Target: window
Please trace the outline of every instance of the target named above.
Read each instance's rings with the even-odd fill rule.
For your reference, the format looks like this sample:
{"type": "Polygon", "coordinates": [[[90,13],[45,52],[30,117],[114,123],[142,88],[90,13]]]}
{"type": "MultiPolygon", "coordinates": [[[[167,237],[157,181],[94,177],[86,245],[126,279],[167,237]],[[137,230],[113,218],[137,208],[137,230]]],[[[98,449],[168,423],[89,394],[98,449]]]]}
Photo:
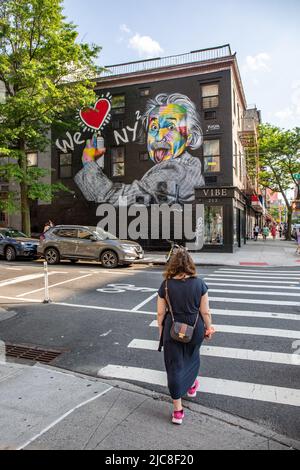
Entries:
{"type": "Polygon", "coordinates": [[[205,179],[205,184],[208,185],[213,184],[217,184],[217,180],[218,180],[217,176],[207,176],[203,179],[205,179]]]}
{"type": "Polygon", "coordinates": [[[115,115],[122,114],[126,113],[125,112],[125,95],[116,95],[112,97],[112,108],[111,113],[115,115]]]}
{"type": "Polygon", "coordinates": [[[202,105],[203,109],[215,108],[219,106],[219,85],[217,84],[210,84],[208,85],[203,85],[202,88],[202,105]]]}
{"type": "Polygon", "coordinates": [[[235,173],[237,177],[238,175],[238,157],[237,148],[237,144],[238,143],[234,142],[234,153],[235,169],[235,173]]]}
{"type": "Polygon", "coordinates": [[[54,232],[54,233],[58,236],[62,238],[77,238],[77,230],[75,229],[59,229],[54,232]]]}
{"type": "MultiPolygon", "coordinates": [[[[5,213],[0,211],[0,222],[6,222],[6,215],[5,213]]],[[[2,235],[1,238],[3,238],[2,235]]]]}
{"type": "Polygon", "coordinates": [[[150,159],[149,154],[148,152],[142,152],[144,153],[140,153],[139,156],[139,160],[142,161],[148,161],[150,159]]]}
{"type": "Polygon", "coordinates": [[[145,97],[150,95],[150,88],[143,88],[145,89],[140,89],[140,95],[141,97],[145,97]]]}
{"type": "Polygon", "coordinates": [[[208,173],[211,172],[219,172],[220,170],[220,141],[218,140],[207,140],[203,143],[204,165],[204,172],[208,173]]]}
{"type": "Polygon", "coordinates": [[[77,238],[81,239],[82,240],[90,240],[93,235],[90,231],[86,230],[78,230],[78,233],[77,238]]]}
{"type": "Polygon", "coordinates": [[[223,238],[223,206],[205,206],[204,222],[205,226],[204,227],[204,243],[207,245],[223,245],[224,241],[223,238]]]}
{"type": "Polygon", "coordinates": [[[237,102],[237,107],[238,121],[238,125],[240,128],[240,107],[238,103],[237,102]]]}
{"type": "Polygon", "coordinates": [[[234,88],[233,90],[233,105],[234,113],[236,116],[236,94],[234,88]]]}
{"type": "Polygon", "coordinates": [[[205,111],[204,115],[204,119],[207,120],[216,119],[216,111],[205,111]]]}
{"type": "Polygon", "coordinates": [[[115,177],[120,177],[125,175],[125,151],[124,147],[113,147],[111,151],[112,161],[112,176],[115,177]]]}
{"type": "Polygon", "coordinates": [[[122,120],[116,120],[112,121],[112,126],[114,130],[120,129],[124,128],[124,121],[122,120]]]}
{"type": "Polygon", "coordinates": [[[239,172],[240,178],[242,181],[243,177],[243,172],[242,159],[242,155],[240,150],[239,153],[239,172]]]}
{"type": "Polygon", "coordinates": [[[28,167],[37,167],[38,165],[38,154],[36,153],[27,153],[27,161],[28,167]]]}
{"type": "Polygon", "coordinates": [[[68,153],[69,154],[60,154],[59,159],[59,174],[60,178],[71,178],[72,176],[72,154],[68,153]]]}

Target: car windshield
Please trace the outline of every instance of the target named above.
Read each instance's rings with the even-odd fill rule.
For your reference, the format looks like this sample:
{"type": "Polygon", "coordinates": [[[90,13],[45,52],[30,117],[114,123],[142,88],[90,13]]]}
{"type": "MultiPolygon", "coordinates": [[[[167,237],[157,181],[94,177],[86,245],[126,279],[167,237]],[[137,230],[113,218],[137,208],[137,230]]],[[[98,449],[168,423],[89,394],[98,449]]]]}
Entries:
{"type": "Polygon", "coordinates": [[[27,238],[27,236],[23,233],[17,230],[10,229],[12,230],[4,230],[0,232],[0,233],[6,237],[15,238],[27,238]]]}
{"type": "Polygon", "coordinates": [[[100,240],[104,240],[108,239],[113,240],[117,240],[117,237],[110,233],[106,231],[105,231],[99,227],[95,227],[93,230],[93,234],[100,240]]]}

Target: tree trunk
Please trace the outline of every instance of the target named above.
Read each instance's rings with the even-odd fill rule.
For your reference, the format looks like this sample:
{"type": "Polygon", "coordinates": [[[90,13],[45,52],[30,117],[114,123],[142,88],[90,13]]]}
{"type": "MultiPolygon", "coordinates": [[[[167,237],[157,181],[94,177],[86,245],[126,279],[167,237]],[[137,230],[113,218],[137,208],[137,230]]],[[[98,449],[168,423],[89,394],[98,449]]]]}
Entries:
{"type": "MultiPolygon", "coordinates": [[[[30,206],[28,198],[28,184],[24,180],[20,182],[21,210],[22,230],[27,236],[31,236],[30,206]]],[[[25,155],[19,158],[19,165],[24,175],[27,175],[27,159],[25,151],[25,144],[22,140],[20,143],[20,149],[25,155]]]]}
{"type": "Polygon", "coordinates": [[[286,209],[288,209],[288,216],[287,225],[288,223],[287,229],[287,233],[286,240],[291,241],[291,234],[292,216],[293,210],[291,206],[290,206],[286,209]]]}

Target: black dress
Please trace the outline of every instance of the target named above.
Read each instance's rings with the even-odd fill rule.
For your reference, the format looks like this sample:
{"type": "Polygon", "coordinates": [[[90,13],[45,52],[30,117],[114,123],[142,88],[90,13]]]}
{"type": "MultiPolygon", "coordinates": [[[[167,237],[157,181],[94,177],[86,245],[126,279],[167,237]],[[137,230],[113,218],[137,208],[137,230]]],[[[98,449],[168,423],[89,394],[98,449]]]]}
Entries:
{"type": "MultiPolygon", "coordinates": [[[[197,378],[200,366],[200,348],[204,338],[205,329],[203,320],[200,315],[191,342],[186,344],[173,340],[170,335],[170,331],[172,324],[172,317],[168,311],[164,320],[162,341],[165,365],[168,379],[168,386],[172,399],[176,400],[184,396],[197,378]]],[[[207,293],[208,288],[204,281],[199,278],[188,278],[184,280],[174,279],[168,280],[168,292],[174,315],[176,321],[183,322],[193,326],[198,315],[201,301],[201,297],[207,293]]],[[[159,297],[165,298],[165,280],[161,286],[158,292],[159,297]]]]}

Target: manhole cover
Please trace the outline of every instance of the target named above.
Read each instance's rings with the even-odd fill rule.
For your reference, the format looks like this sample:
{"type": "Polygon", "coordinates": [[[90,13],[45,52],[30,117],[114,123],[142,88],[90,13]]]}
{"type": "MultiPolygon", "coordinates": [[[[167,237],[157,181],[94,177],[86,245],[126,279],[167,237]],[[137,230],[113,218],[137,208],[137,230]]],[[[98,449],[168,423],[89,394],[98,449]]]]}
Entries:
{"type": "Polygon", "coordinates": [[[12,344],[6,343],[5,346],[6,352],[6,356],[10,357],[38,362],[45,364],[49,364],[53,361],[65,351],[60,350],[48,350],[38,347],[12,344]]]}

